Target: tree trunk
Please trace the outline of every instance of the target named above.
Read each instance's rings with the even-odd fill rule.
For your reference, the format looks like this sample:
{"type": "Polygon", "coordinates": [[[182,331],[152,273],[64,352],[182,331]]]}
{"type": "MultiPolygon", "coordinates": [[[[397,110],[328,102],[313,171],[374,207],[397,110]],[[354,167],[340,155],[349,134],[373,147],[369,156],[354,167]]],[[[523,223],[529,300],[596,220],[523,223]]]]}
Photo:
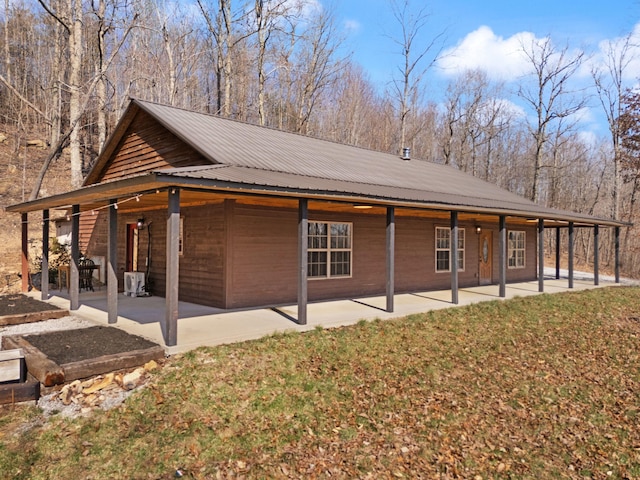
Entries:
{"type": "MultiPolygon", "coordinates": [[[[82,57],[83,50],[82,39],[82,23],[83,19],[82,4],[81,0],[70,0],[70,9],[72,16],[71,34],[69,39],[70,53],[70,70],[69,77],[70,99],[69,109],[70,119],[74,119],[79,118],[81,114],[80,105],[80,97],[82,57]]],[[[80,122],[76,122],[73,126],[69,138],[71,177],[71,184],[72,188],[78,188],[81,186],[83,179],[80,136],[80,122]]]]}

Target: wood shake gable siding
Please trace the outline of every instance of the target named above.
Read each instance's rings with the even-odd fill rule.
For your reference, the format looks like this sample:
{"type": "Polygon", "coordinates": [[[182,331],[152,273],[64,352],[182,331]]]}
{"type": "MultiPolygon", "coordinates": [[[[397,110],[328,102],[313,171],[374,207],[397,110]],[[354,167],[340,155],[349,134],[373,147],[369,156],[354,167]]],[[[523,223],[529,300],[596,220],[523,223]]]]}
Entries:
{"type": "Polygon", "coordinates": [[[144,111],[139,111],[127,129],[114,152],[103,168],[96,183],[118,179],[160,169],[202,165],[208,165],[212,163],[191,147],[176,137],[144,111]]]}

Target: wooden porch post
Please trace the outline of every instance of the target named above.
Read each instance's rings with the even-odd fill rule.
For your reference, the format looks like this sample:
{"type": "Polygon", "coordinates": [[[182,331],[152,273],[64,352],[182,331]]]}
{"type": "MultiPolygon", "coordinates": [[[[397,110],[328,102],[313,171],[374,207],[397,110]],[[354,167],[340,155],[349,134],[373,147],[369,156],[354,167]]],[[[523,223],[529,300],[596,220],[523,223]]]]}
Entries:
{"type": "Polygon", "coordinates": [[[615,226],[615,238],[614,242],[615,260],[614,270],[615,274],[615,283],[620,283],[620,227],[615,226]]]}
{"type": "Polygon", "coordinates": [[[538,221],[538,291],[542,293],[544,290],[544,219],[540,218],[538,221]]]}
{"type": "Polygon", "coordinates": [[[179,295],[179,251],[180,229],[180,190],[176,187],[171,187],[168,191],[168,205],[167,222],[166,245],[166,255],[165,320],[162,331],[166,346],[175,346],[177,342],[178,307],[179,295]]]}
{"type": "Polygon", "coordinates": [[[506,216],[502,215],[499,218],[499,296],[502,298],[506,297],[506,216]]]}
{"type": "Polygon", "coordinates": [[[556,237],[555,260],[555,278],[560,280],[561,251],[561,231],[560,227],[556,227],[556,237]]]}
{"type": "Polygon", "coordinates": [[[308,285],[308,200],[303,198],[299,199],[298,214],[298,319],[297,323],[301,325],[307,325],[308,285]]]}
{"type": "Polygon", "coordinates": [[[458,212],[454,211],[451,211],[450,250],[450,261],[452,304],[459,304],[458,291],[458,261],[457,263],[458,255],[458,212]]]}
{"type": "Polygon", "coordinates": [[[599,286],[599,225],[594,225],[594,285],[599,286]]]}
{"type": "Polygon", "coordinates": [[[106,274],[107,288],[107,297],[108,323],[113,324],[117,323],[118,311],[118,289],[117,266],[117,210],[114,206],[118,203],[116,198],[109,201],[108,218],[108,234],[107,257],[107,270],[106,274]]]}
{"type": "Polygon", "coordinates": [[[395,211],[394,207],[387,207],[386,228],[386,245],[387,249],[386,258],[386,312],[394,312],[394,291],[395,261],[395,211]]]}
{"type": "Polygon", "coordinates": [[[28,244],[28,213],[22,213],[21,218],[21,272],[22,278],[21,287],[21,291],[25,292],[29,291],[29,283],[28,244]]]}
{"type": "Polygon", "coordinates": [[[568,288],[574,288],[574,223],[569,221],[569,229],[568,258],[568,288]]]}
{"type": "Polygon", "coordinates": [[[77,204],[72,206],[71,227],[71,246],[70,277],[70,287],[69,291],[70,297],[70,310],[77,310],[79,307],[79,258],[80,254],[79,247],[79,218],[80,208],[77,204]]]}
{"type": "Polygon", "coordinates": [[[41,278],[41,300],[47,300],[49,296],[49,210],[45,209],[43,212],[42,239],[42,255],[41,278]]]}

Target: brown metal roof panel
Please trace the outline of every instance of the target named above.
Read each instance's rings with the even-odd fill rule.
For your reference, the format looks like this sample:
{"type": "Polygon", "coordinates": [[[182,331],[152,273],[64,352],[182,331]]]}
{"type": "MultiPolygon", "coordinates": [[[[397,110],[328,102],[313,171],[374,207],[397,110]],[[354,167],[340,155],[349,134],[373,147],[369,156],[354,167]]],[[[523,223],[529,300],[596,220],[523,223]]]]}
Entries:
{"type": "Polygon", "coordinates": [[[146,102],[135,101],[153,115],[168,129],[200,151],[211,160],[223,164],[296,174],[311,177],[430,191],[449,194],[453,188],[470,196],[485,197],[503,201],[515,201],[517,196],[454,168],[418,160],[404,161],[397,156],[253,125],[227,119],[146,102]]]}
{"type": "MultiPolygon", "coordinates": [[[[178,178],[188,178],[222,182],[233,184],[251,185],[299,192],[306,191],[319,195],[336,196],[353,196],[362,197],[364,201],[371,200],[406,202],[413,202],[434,207],[439,206],[444,207],[465,208],[470,211],[489,210],[507,212],[527,216],[597,223],[595,217],[543,207],[516,196],[517,201],[513,202],[471,197],[457,193],[441,193],[391,187],[383,185],[374,185],[315,178],[248,168],[218,165],[214,167],[187,168],[157,171],[157,175],[166,175],[178,178]]],[[[602,224],[611,223],[602,219],[602,224]]]]}

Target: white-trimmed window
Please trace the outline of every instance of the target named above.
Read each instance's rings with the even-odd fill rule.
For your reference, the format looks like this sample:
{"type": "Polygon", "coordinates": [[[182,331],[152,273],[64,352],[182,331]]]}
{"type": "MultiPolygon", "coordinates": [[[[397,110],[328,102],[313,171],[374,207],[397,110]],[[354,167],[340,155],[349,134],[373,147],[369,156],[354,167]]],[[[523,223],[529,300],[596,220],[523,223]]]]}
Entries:
{"type": "Polygon", "coordinates": [[[323,278],[350,277],[352,269],[352,223],[319,222],[311,221],[308,224],[308,278],[323,278]]]}
{"type": "Polygon", "coordinates": [[[508,268],[524,268],[525,266],[526,250],[525,231],[508,231],[508,268]]]}
{"type": "MultiPolygon", "coordinates": [[[[436,227],[436,240],[435,244],[436,262],[436,272],[450,272],[451,245],[451,229],[448,227],[436,227]]],[[[458,271],[464,271],[465,232],[464,228],[458,228],[458,271]]]]}

